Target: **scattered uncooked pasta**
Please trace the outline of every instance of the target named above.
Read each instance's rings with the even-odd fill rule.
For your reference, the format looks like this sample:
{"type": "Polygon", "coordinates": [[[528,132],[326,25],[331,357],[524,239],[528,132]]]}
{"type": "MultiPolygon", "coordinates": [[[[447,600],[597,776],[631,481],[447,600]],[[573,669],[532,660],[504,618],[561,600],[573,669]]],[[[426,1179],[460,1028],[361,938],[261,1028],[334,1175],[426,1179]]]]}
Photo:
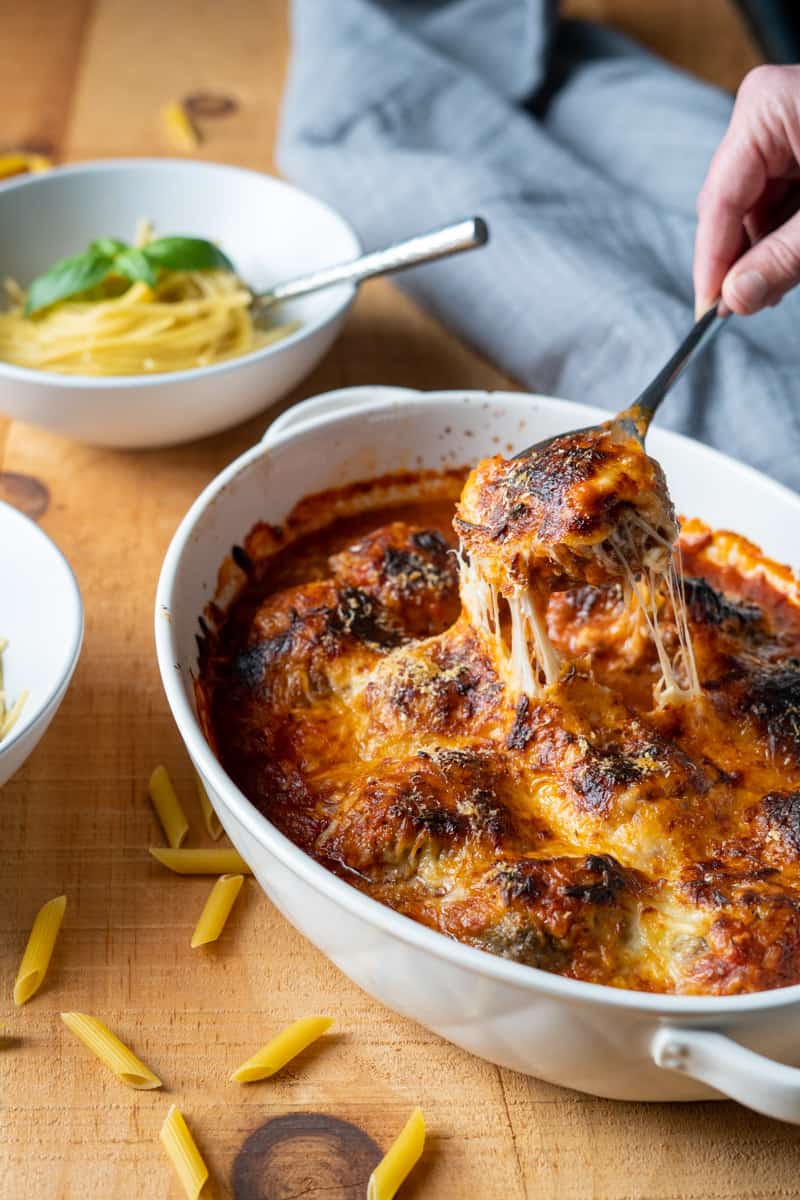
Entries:
{"type": "Polygon", "coordinates": [[[12,704],[8,706],[4,685],[3,676],[2,656],[8,645],[8,640],[0,637],[0,742],[11,729],[18,719],[29,696],[28,690],[23,690],[12,704]]]}
{"type": "Polygon", "coordinates": [[[205,826],[208,833],[214,840],[218,840],[223,831],[222,825],[209,799],[199,774],[195,774],[197,794],[203,815],[205,826]]]}
{"type": "Polygon", "coordinates": [[[179,874],[208,874],[212,875],[235,874],[252,874],[251,869],[234,849],[203,848],[193,849],[170,849],[150,846],[149,853],[162,865],[179,874]]]}
{"type": "Polygon", "coordinates": [[[163,765],[158,765],[151,774],[148,787],[150,798],[171,848],[179,849],[188,834],[189,827],[187,819],[167,771],[163,765]]]}
{"type": "Polygon", "coordinates": [[[28,152],[24,151],[11,151],[0,155],[0,180],[23,174],[44,172],[52,168],[52,160],[46,156],[28,152]]]}
{"type": "Polygon", "coordinates": [[[78,1039],[125,1084],[137,1090],[148,1090],[161,1087],[162,1081],[98,1018],[78,1012],[61,1012],[61,1019],[78,1039]]]}
{"type": "Polygon", "coordinates": [[[161,110],[161,118],[163,126],[172,144],[177,149],[190,152],[197,149],[200,140],[197,130],[189,117],[184,106],[178,102],[172,102],[163,106],[161,110]]]}
{"type": "Polygon", "coordinates": [[[368,1185],[367,1200],[392,1200],[398,1190],[422,1155],[425,1141],[425,1124],[422,1111],[418,1106],[413,1111],[405,1126],[389,1150],[370,1176],[368,1185]]]}
{"type": "Polygon", "coordinates": [[[329,1029],[333,1023],[333,1018],[313,1016],[300,1019],[291,1024],[233,1072],[229,1078],[233,1081],[247,1083],[257,1081],[273,1075],[329,1029]]]}
{"type": "Polygon", "coordinates": [[[219,877],[214,884],[205,904],[192,936],[191,943],[193,949],[217,940],[225,925],[244,881],[244,876],[240,874],[226,874],[219,877]]]}
{"type": "Polygon", "coordinates": [[[183,1116],[176,1106],[172,1105],[161,1127],[159,1138],[172,1164],[186,1195],[189,1200],[197,1200],[208,1178],[208,1169],[200,1153],[183,1116]]]}
{"type": "Polygon", "coordinates": [[[20,965],[14,987],[14,1004],[20,1006],[25,1003],[37,992],[45,977],[62,922],[67,902],[66,896],[62,895],[45,903],[39,911],[34,921],[20,965]]]}

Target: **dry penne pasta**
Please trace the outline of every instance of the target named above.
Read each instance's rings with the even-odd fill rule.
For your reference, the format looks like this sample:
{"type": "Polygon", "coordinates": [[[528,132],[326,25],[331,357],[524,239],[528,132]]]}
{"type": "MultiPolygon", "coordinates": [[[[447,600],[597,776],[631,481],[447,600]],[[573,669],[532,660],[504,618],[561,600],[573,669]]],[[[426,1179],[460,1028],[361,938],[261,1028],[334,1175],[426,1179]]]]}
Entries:
{"type": "Polygon", "coordinates": [[[194,948],[215,941],[220,936],[244,881],[244,876],[240,874],[226,874],[219,877],[214,884],[195,927],[190,944],[194,948]]]}
{"type": "Polygon", "coordinates": [[[172,1104],[160,1130],[159,1137],[189,1200],[197,1200],[208,1178],[208,1169],[199,1151],[183,1116],[176,1106],[172,1104]]]}
{"type": "Polygon", "coordinates": [[[165,767],[161,764],[155,768],[150,777],[148,788],[151,801],[161,824],[170,847],[176,849],[180,847],[185,839],[189,828],[186,816],[165,767]]]}
{"type": "Polygon", "coordinates": [[[329,1029],[333,1023],[333,1018],[313,1016],[300,1019],[291,1024],[233,1072],[229,1078],[233,1081],[245,1083],[257,1081],[271,1076],[329,1029]]]}
{"type": "Polygon", "coordinates": [[[251,869],[234,849],[173,849],[150,847],[149,852],[160,863],[176,873],[183,874],[209,874],[213,875],[234,874],[252,874],[251,869]]]}
{"type": "Polygon", "coordinates": [[[208,833],[214,840],[218,840],[224,830],[209,798],[199,775],[195,774],[196,786],[198,797],[203,815],[205,825],[208,833]]]}
{"type": "Polygon", "coordinates": [[[98,1018],[78,1012],[61,1012],[61,1019],[74,1035],[123,1082],[136,1090],[149,1090],[163,1086],[161,1080],[98,1018]]]}
{"type": "Polygon", "coordinates": [[[23,151],[11,152],[0,155],[0,180],[25,173],[39,173],[48,170],[52,167],[52,161],[44,155],[23,151]]]}
{"type": "Polygon", "coordinates": [[[62,922],[67,903],[66,896],[62,895],[51,900],[44,904],[37,914],[33,924],[17,975],[14,988],[14,1004],[20,1006],[28,1001],[40,987],[45,977],[62,922]]]}
{"type": "Polygon", "coordinates": [[[163,126],[172,144],[178,149],[186,151],[193,151],[199,146],[199,139],[197,131],[190,119],[183,105],[177,102],[173,102],[161,107],[161,117],[163,126]]]}
{"type": "Polygon", "coordinates": [[[418,1106],[413,1111],[406,1124],[396,1140],[371,1175],[368,1184],[367,1200],[392,1200],[398,1190],[422,1155],[425,1141],[425,1124],[422,1111],[418,1106]]]}

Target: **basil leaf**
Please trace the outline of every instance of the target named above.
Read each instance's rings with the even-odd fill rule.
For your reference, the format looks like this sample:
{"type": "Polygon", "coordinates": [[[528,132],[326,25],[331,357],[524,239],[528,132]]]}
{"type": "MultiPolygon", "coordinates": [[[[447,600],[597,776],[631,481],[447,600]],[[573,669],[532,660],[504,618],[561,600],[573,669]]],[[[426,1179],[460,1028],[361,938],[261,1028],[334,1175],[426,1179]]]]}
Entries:
{"type": "Polygon", "coordinates": [[[114,238],[101,238],[92,242],[89,247],[89,251],[95,251],[100,254],[113,258],[127,249],[127,244],[114,238]]]}
{"type": "Polygon", "coordinates": [[[212,243],[204,239],[176,236],[156,239],[142,248],[130,247],[115,238],[97,238],[84,253],[62,259],[33,281],[29,287],[25,310],[26,315],[30,316],[56,303],[91,290],[101,283],[111,274],[119,274],[132,281],[142,281],[155,288],[159,269],[185,270],[234,269],[228,257],[212,243]]]}
{"type": "Polygon", "coordinates": [[[144,281],[150,288],[155,288],[157,280],[156,271],[141,249],[132,247],[123,249],[114,259],[113,267],[115,272],[123,275],[133,282],[144,281]]]}
{"type": "Polygon", "coordinates": [[[60,301],[84,292],[98,285],[106,278],[113,268],[113,258],[91,249],[83,253],[65,258],[53,265],[48,271],[34,279],[29,288],[24,312],[29,316],[60,301]]]}
{"type": "Polygon", "coordinates": [[[196,270],[219,269],[234,270],[233,264],[221,250],[211,242],[198,238],[175,236],[155,239],[142,248],[142,252],[153,265],[174,270],[196,270]]]}

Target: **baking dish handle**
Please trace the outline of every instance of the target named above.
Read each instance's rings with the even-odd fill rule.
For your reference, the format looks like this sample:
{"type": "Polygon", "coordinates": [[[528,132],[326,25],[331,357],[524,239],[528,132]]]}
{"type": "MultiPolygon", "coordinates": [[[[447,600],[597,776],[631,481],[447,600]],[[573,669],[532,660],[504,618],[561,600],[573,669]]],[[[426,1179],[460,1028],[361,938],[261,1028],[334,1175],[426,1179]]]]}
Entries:
{"type": "Polygon", "coordinates": [[[657,1066],[686,1075],[707,1085],[746,1106],[770,1117],[800,1125],[800,1069],[782,1064],[746,1048],[720,1032],[704,1029],[661,1026],[654,1035],[651,1045],[652,1056],[657,1066]]]}
{"type": "Polygon", "coordinates": [[[288,429],[297,427],[312,419],[335,412],[339,415],[342,411],[390,399],[399,399],[420,394],[412,389],[377,385],[375,386],[357,386],[338,389],[317,395],[290,407],[281,414],[268,426],[261,440],[264,445],[270,445],[288,429]]]}

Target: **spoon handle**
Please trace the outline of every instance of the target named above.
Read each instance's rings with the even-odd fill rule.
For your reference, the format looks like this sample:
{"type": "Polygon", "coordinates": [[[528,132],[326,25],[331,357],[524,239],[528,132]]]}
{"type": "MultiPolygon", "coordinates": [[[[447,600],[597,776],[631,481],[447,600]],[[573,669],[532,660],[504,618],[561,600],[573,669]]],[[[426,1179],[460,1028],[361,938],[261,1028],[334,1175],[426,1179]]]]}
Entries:
{"type": "Polygon", "coordinates": [[[661,402],[688,365],[720,328],[729,314],[720,315],[718,311],[719,299],[700,318],[690,330],[675,352],[649,385],[642,392],[634,403],[621,417],[634,423],[638,435],[643,438],[652,419],[661,402]]]}
{"type": "Polygon", "coordinates": [[[265,307],[279,301],[299,296],[344,282],[359,282],[378,275],[388,274],[484,245],[489,239],[488,225],[481,217],[474,217],[450,226],[403,241],[387,248],[366,254],[354,260],[319,270],[277,285],[253,300],[254,306],[265,307]]]}

